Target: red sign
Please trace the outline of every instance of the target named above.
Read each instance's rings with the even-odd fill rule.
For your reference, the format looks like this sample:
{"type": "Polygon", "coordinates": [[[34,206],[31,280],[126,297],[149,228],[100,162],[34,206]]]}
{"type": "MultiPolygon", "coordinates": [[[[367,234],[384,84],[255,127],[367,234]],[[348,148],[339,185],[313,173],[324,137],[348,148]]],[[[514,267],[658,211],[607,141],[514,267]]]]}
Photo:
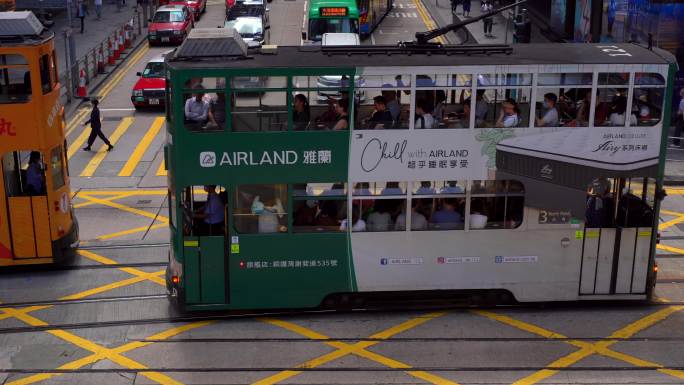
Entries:
{"type": "Polygon", "coordinates": [[[348,15],[348,11],[347,7],[321,7],[320,10],[320,15],[323,17],[343,17],[348,15]]]}
{"type": "Polygon", "coordinates": [[[11,122],[3,118],[0,118],[0,136],[6,135],[9,136],[16,136],[16,133],[13,128],[11,122]]]}

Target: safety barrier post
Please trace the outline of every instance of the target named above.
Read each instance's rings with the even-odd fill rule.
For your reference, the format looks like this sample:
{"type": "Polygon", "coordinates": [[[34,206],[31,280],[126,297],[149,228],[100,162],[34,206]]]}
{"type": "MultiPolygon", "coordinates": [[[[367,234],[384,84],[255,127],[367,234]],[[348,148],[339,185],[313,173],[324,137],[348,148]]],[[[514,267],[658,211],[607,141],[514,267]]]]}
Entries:
{"type": "MultiPolygon", "coordinates": [[[[89,76],[88,72],[89,64],[89,60],[88,53],[86,53],[84,57],[84,61],[85,77],[86,83],[90,82],[89,81],[89,76]]],[[[80,78],[80,75],[79,76],[80,78]]]]}

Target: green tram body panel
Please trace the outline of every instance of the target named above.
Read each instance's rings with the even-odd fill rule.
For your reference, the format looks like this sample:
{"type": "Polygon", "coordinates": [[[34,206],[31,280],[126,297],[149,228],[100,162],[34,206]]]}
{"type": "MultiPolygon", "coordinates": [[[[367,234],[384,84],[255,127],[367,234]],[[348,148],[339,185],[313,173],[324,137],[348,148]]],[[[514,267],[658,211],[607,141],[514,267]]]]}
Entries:
{"type": "MultiPolygon", "coordinates": [[[[642,178],[645,197],[648,183],[661,187],[671,96],[674,65],[640,48],[624,47],[635,52],[634,57],[594,58],[591,45],[544,46],[549,56],[542,60],[531,46],[520,47],[510,56],[495,58],[396,55],[379,58],[379,65],[371,55],[322,57],[311,54],[321,65],[307,63],[307,54],[316,48],[283,47],[284,57],[259,55],[242,67],[229,61],[203,64],[186,63],[168,66],[172,99],[166,151],[171,200],[171,239],[173,246],[169,271],[180,264],[180,285],[186,310],[235,309],[302,308],[316,307],[330,294],[379,291],[504,289],[527,301],[609,299],[608,294],[622,295],[618,299],[646,299],[655,281],[653,266],[657,224],[594,229],[585,226],[584,214],[568,216],[558,206],[586,206],[586,184],[579,187],[587,176],[616,178],[642,178]],[[662,121],[654,126],[655,135],[645,126],[563,128],[570,138],[585,129],[603,130],[601,139],[624,140],[629,149],[631,136],[620,137],[622,129],[635,129],[645,137],[656,158],[643,160],[644,167],[616,171],[597,165],[574,169],[558,160],[543,164],[538,151],[526,158],[510,148],[527,145],[530,135],[550,135],[554,133],[514,134],[474,127],[474,113],[470,117],[470,130],[414,130],[412,121],[409,130],[345,131],[294,131],[291,103],[299,89],[292,84],[294,76],[347,76],[352,79],[362,75],[377,76],[384,67],[403,65],[396,73],[410,72],[414,83],[434,66],[444,73],[449,66],[461,66],[477,76],[480,60],[486,74],[496,72],[495,66],[535,66],[535,79],[548,64],[601,66],[588,89],[597,89],[598,72],[608,72],[611,59],[629,68],[633,80],[643,58],[650,71],[670,74],[663,88],[662,121]],[[369,138],[387,138],[393,135],[403,139],[406,146],[431,144],[435,154],[447,154],[448,140],[467,148],[473,159],[482,161],[482,177],[467,177],[463,202],[479,199],[470,181],[509,181],[518,176],[528,184],[522,191],[524,216],[515,227],[507,227],[508,217],[500,225],[482,230],[464,222],[464,231],[313,232],[294,232],[294,201],[334,199],[296,196],[293,185],[308,183],[346,183],[349,190],[356,181],[403,181],[440,180],[404,169],[388,178],[363,179],[354,168],[363,160],[353,157],[369,138]],[[243,91],[231,88],[231,77],[287,76],[287,85],[277,89],[287,94],[287,130],[275,132],[234,132],[230,117],[223,132],[192,132],[182,127],[184,98],[192,91],[183,86],[196,76],[228,79],[224,91],[229,93],[243,91]],[[233,210],[238,187],[263,184],[287,185],[287,226],[275,233],[239,232],[233,210]],[[186,188],[210,184],[226,188],[226,236],[188,236],[179,231],[185,218],[180,203],[186,188]],[[329,162],[313,165],[305,161],[306,151],[330,151],[329,162]],[[595,282],[599,273],[611,293],[600,292],[595,282]],[[615,262],[633,255],[631,272],[615,262]],[[543,206],[535,205],[535,201],[552,203],[559,200],[542,215],[543,206]],[[594,281],[593,289],[585,290],[581,280],[594,281]],[[534,174],[516,166],[528,161],[534,174]],[[556,217],[551,224],[541,222],[551,212],[556,217]],[[564,60],[559,53],[565,50],[577,52],[564,60]],[[497,139],[492,143],[480,143],[487,136],[497,139]],[[613,264],[606,263],[606,252],[613,256],[613,264]],[[600,239],[609,239],[607,247],[600,247],[600,239]],[[620,289],[620,282],[626,282],[627,289],[620,289]],[[586,64],[576,57],[586,57],[586,64]],[[587,245],[597,246],[588,252],[587,245]]],[[[401,146],[389,141],[376,162],[397,163],[401,146]]],[[[415,83],[403,97],[412,98],[421,91],[415,83]]],[[[398,198],[410,204],[417,193],[407,193],[398,198]]],[[[355,81],[350,81],[346,92],[356,96],[355,81]]],[[[653,205],[653,218],[658,218],[658,204],[653,205]]],[[[594,148],[599,142],[585,144],[584,148],[594,148]]],[[[497,189],[493,199],[505,195],[497,189]]],[[[536,82],[521,88],[535,89],[536,82]]],[[[480,85],[476,84],[471,89],[478,92],[480,85]]],[[[318,91],[313,85],[306,91],[318,91]]],[[[344,203],[353,205],[345,196],[344,203]]]]}

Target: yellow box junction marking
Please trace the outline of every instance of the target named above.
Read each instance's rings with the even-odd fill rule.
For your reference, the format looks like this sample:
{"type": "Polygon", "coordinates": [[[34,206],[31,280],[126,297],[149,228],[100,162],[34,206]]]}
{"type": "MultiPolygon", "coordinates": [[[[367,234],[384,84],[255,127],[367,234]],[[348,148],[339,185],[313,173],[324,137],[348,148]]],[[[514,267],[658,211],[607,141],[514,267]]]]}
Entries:
{"type": "Polygon", "coordinates": [[[138,144],[130,157],[117,176],[124,177],[130,177],[153,141],[160,131],[165,121],[165,117],[157,117],[155,119],[150,127],[138,144]]]}
{"type": "MultiPolygon", "coordinates": [[[[261,318],[262,321],[285,329],[313,340],[317,340],[338,350],[331,352],[298,365],[292,370],[286,370],[256,382],[252,385],[266,385],[275,384],[302,373],[296,368],[314,368],[351,354],[362,357],[388,367],[396,369],[405,369],[406,373],[416,378],[438,385],[458,385],[457,383],[424,371],[411,370],[411,366],[404,363],[367,350],[367,348],[378,344],[383,341],[364,341],[352,344],[332,340],[327,336],[299,325],[290,322],[269,318],[261,318]]],[[[433,319],[444,315],[444,312],[434,312],[412,319],[370,336],[369,339],[386,340],[395,335],[414,328],[433,319]]]]}
{"type": "MultiPolygon", "coordinates": [[[[93,175],[108,153],[106,144],[102,144],[98,151],[91,159],[79,176],[85,177],[89,177],[93,175]]],[[[133,117],[124,117],[109,139],[112,145],[115,145],[133,123],[134,119],[133,117]]]]}
{"type": "MultiPolygon", "coordinates": [[[[148,369],[147,367],[133,360],[123,356],[121,354],[153,343],[159,340],[167,339],[185,331],[210,324],[213,321],[202,321],[174,328],[148,337],[147,341],[139,341],[126,344],[114,349],[103,347],[67,331],[59,329],[52,329],[45,331],[56,337],[71,343],[94,354],[61,366],[56,369],[65,370],[74,370],[101,360],[109,360],[128,369],[148,369]]],[[[68,300],[81,299],[121,287],[148,280],[165,287],[165,281],[158,276],[164,275],[164,270],[152,273],[148,273],[134,268],[118,268],[122,271],[135,276],[131,278],[59,298],[59,300],[68,300]]],[[[55,305],[39,305],[19,309],[11,308],[0,308],[0,319],[15,318],[31,326],[50,326],[47,323],[27,313],[53,307],[55,305]]],[[[9,382],[5,385],[26,385],[45,380],[64,373],[41,373],[9,382]]],[[[162,385],[183,385],[177,381],[161,373],[153,372],[143,372],[139,374],[162,385]]],[[[106,265],[117,264],[117,262],[103,256],[84,250],[78,250],[81,255],[92,260],[106,265]]]]}
{"type": "MultiPolygon", "coordinates": [[[[660,368],[659,372],[684,380],[684,371],[668,369],[664,369],[663,365],[645,360],[626,354],[613,351],[608,347],[620,341],[615,340],[601,341],[594,343],[570,339],[562,334],[550,331],[529,323],[517,320],[511,317],[484,310],[473,310],[472,312],[488,318],[541,337],[552,339],[565,339],[561,341],[579,348],[579,350],[551,362],[546,366],[557,369],[543,369],[515,382],[514,385],[529,385],[537,383],[558,373],[559,369],[569,367],[581,360],[596,354],[602,355],[640,367],[660,368]]],[[[671,315],[684,309],[684,306],[670,306],[650,314],[612,333],[607,339],[624,339],[629,338],[663,320],[671,315]]]]}

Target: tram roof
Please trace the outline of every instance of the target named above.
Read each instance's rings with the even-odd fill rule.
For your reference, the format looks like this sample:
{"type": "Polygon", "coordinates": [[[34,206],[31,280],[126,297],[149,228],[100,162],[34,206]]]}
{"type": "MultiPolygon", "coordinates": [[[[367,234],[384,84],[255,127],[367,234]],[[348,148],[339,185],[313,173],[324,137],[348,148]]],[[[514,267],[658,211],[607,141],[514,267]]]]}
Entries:
{"type": "Polygon", "coordinates": [[[329,67],[333,68],[348,67],[410,67],[443,66],[520,65],[557,65],[604,64],[608,65],[623,64],[669,64],[675,61],[671,54],[663,50],[657,49],[650,50],[635,44],[614,44],[632,56],[610,56],[610,52],[604,52],[605,45],[580,43],[549,43],[547,44],[515,44],[509,54],[503,53],[485,54],[487,53],[461,54],[453,51],[449,54],[441,53],[436,48],[432,53],[412,52],[405,50],[398,50],[396,46],[371,46],[364,50],[363,46],[337,47],[332,55],[327,47],[315,46],[278,46],[276,50],[267,53],[251,52],[244,58],[240,56],[200,58],[176,55],[169,55],[167,61],[172,69],[244,68],[248,69],[271,68],[294,68],[329,67]],[[357,52],[353,54],[344,53],[345,47],[357,52]]]}

